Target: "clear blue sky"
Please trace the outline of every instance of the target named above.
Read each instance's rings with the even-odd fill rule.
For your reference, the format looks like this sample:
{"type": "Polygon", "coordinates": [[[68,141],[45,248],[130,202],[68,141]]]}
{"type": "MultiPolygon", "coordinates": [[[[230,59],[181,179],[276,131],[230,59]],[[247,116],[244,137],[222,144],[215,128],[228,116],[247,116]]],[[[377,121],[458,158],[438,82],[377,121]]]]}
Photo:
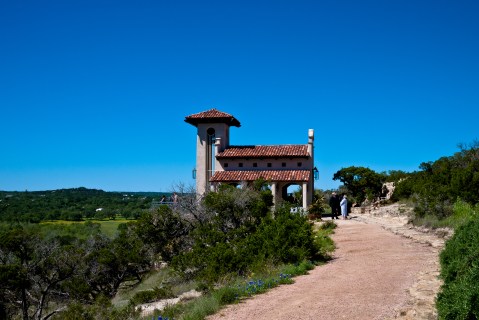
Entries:
{"type": "Polygon", "coordinates": [[[232,114],[243,126],[231,130],[231,144],[306,144],[308,128],[315,129],[315,161],[321,176],[315,187],[325,189],[338,187],[338,182],[332,180],[333,173],[345,166],[365,166],[377,171],[394,170],[415,171],[421,162],[433,161],[458,151],[457,143],[469,143],[478,138],[479,100],[479,1],[382,1],[337,1],[258,1],[45,1],[0,1],[0,190],[45,190],[83,186],[111,191],[168,191],[178,183],[194,185],[190,170],[195,166],[196,128],[184,122],[185,116],[213,108],[232,114]]]}

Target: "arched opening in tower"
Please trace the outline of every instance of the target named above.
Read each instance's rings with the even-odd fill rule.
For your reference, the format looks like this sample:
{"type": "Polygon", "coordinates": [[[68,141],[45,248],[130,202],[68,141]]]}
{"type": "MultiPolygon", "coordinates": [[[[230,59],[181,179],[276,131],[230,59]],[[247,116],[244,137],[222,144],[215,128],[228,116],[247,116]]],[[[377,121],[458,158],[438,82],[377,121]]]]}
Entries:
{"type": "Polygon", "coordinates": [[[207,163],[207,180],[208,182],[214,173],[215,167],[214,169],[215,149],[215,129],[213,128],[208,128],[207,131],[207,155],[206,159],[207,163]]]}

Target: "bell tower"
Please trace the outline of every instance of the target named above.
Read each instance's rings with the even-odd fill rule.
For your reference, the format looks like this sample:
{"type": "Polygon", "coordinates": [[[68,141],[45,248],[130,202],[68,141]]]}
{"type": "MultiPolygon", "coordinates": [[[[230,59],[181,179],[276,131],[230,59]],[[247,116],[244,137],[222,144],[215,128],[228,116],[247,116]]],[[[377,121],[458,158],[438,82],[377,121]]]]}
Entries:
{"type": "Polygon", "coordinates": [[[185,117],[185,122],[197,127],[196,160],[196,194],[203,195],[206,191],[210,189],[210,179],[213,175],[215,171],[215,164],[216,162],[215,153],[220,152],[229,147],[229,130],[231,126],[241,127],[241,123],[231,115],[214,109],[205,111],[185,117]]]}

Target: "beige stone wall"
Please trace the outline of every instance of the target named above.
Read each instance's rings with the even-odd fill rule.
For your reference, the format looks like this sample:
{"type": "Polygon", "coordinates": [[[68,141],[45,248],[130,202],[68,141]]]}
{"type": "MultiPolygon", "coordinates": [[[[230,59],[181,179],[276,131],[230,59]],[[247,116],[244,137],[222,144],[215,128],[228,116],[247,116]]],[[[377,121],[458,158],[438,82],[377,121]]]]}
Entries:
{"type": "MultiPolygon", "coordinates": [[[[308,151],[311,156],[308,158],[291,158],[287,157],[283,158],[263,159],[224,159],[216,160],[215,167],[215,171],[242,170],[308,170],[312,172],[314,165],[314,129],[308,129],[308,151]],[[240,168],[240,162],[242,165],[240,168]],[[270,163],[270,168],[268,165],[270,163]]],[[[296,184],[303,188],[303,209],[306,210],[311,204],[313,199],[314,185],[314,178],[312,173],[311,176],[311,180],[305,183],[301,182],[296,184]]],[[[275,204],[281,197],[281,190],[288,182],[276,182],[272,188],[275,204]]],[[[217,152],[224,150],[224,145],[222,141],[220,145],[217,148],[217,152]]]]}
{"type": "MultiPolygon", "coordinates": [[[[212,124],[198,124],[197,129],[197,140],[196,171],[197,169],[196,178],[196,192],[200,195],[204,194],[209,188],[209,179],[212,175],[215,167],[218,167],[218,163],[214,157],[214,154],[209,154],[208,149],[208,139],[207,130],[212,127],[215,131],[215,137],[218,138],[221,143],[220,147],[223,151],[229,144],[229,126],[223,123],[216,123],[212,124]]],[[[211,150],[215,150],[215,146],[213,145],[211,150]]]]}
{"type": "MultiPolygon", "coordinates": [[[[214,173],[214,171],[243,170],[308,170],[312,172],[314,165],[314,130],[309,129],[308,134],[308,150],[311,156],[308,158],[291,158],[287,157],[283,158],[263,159],[230,159],[226,160],[222,159],[216,159],[215,155],[229,147],[229,126],[222,123],[214,124],[198,124],[197,138],[196,173],[196,190],[199,195],[203,194],[210,188],[209,179],[214,173]],[[207,130],[212,127],[215,131],[216,143],[212,146],[213,154],[208,151],[208,141],[207,130]],[[269,162],[272,166],[267,166],[269,162]],[[228,164],[227,168],[224,163],[228,164]]],[[[310,181],[297,183],[303,188],[303,208],[306,210],[312,202],[314,187],[314,178],[312,173],[310,181]]],[[[272,187],[273,194],[276,202],[281,198],[281,190],[288,182],[276,182],[272,187]]]]}

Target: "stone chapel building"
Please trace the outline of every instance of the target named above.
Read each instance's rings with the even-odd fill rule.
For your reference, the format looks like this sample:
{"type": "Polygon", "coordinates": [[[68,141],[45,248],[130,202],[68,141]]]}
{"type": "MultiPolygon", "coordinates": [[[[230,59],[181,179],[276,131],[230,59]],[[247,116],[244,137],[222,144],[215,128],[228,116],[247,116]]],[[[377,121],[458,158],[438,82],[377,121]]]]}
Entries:
{"type": "Polygon", "coordinates": [[[208,190],[215,190],[218,185],[222,183],[237,185],[244,185],[262,178],[270,183],[274,203],[276,204],[287,197],[287,188],[291,185],[298,185],[302,187],[302,206],[305,211],[312,203],[314,188],[314,180],[317,176],[317,170],[314,166],[313,150],[314,146],[314,129],[308,129],[308,143],[296,145],[254,145],[234,146],[230,145],[230,126],[241,127],[240,123],[234,116],[216,109],[211,109],[206,111],[190,115],[184,118],[186,122],[197,127],[196,168],[196,193],[202,195],[208,190]]]}

